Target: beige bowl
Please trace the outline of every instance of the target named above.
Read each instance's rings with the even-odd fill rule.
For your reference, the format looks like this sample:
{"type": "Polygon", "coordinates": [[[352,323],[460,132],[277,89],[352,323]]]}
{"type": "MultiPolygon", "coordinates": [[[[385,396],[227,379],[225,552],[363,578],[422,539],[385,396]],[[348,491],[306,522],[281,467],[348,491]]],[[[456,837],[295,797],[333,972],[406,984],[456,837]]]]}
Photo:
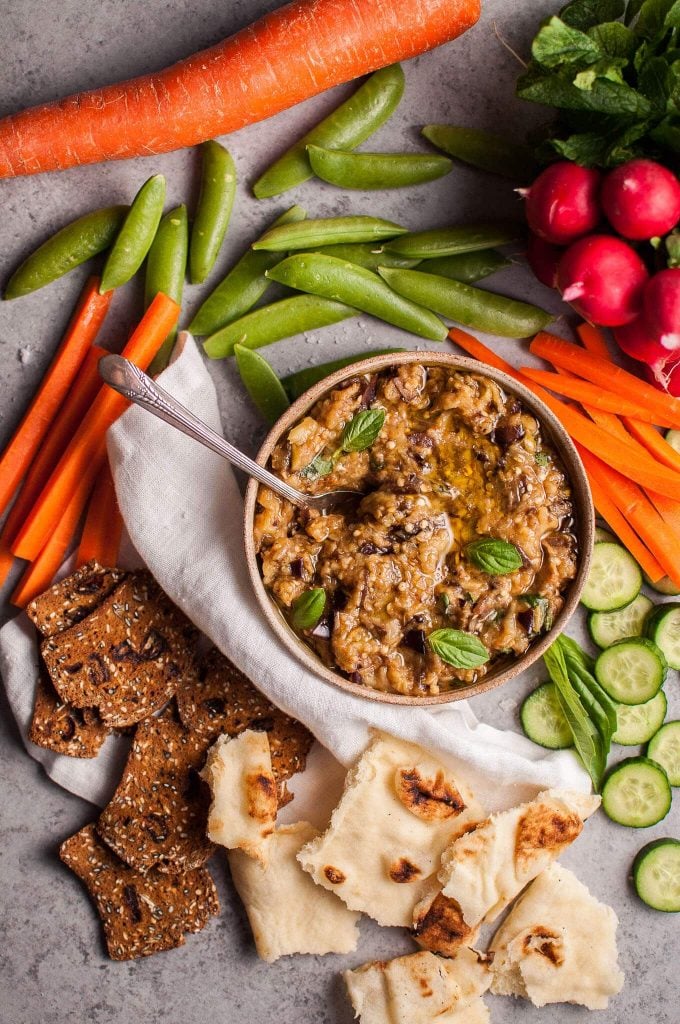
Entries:
{"type": "Polygon", "coordinates": [[[372,357],[343,368],[316,384],[297,399],[272,427],[257,456],[257,462],[265,467],[280,438],[327,392],[347,378],[384,369],[390,366],[414,363],[445,366],[488,377],[502,387],[505,392],[516,395],[538,419],[562,462],[571,485],[579,556],[578,571],[566,594],[565,602],[550,631],[534,641],[524,654],[509,663],[502,663],[478,682],[433,696],[417,697],[381,691],[356,684],[324,665],[314,652],[295,634],[266,590],[261,578],[253,535],[253,522],[259,484],[251,479],[246,490],[244,523],[246,558],[255,593],[267,620],[284,645],[309,669],[318,676],[357,696],[386,703],[409,705],[442,704],[466,698],[493,689],[514,678],[536,661],[563,630],[576,609],[589,571],[594,533],[594,512],[588,481],[580,458],[568,434],[552,412],[524,386],[498,370],[472,359],[441,352],[408,351],[372,357]]]}

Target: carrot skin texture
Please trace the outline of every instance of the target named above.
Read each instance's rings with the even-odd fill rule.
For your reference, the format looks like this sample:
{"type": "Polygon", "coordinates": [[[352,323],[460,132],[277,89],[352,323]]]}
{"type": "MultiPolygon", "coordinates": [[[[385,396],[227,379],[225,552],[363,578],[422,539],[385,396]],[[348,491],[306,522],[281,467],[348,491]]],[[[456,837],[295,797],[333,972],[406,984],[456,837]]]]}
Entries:
{"type": "Polygon", "coordinates": [[[670,426],[670,423],[659,418],[657,412],[651,412],[642,404],[586,381],[576,377],[565,377],[561,374],[537,369],[533,367],[523,367],[519,370],[524,376],[558,394],[616,415],[628,415],[652,423],[658,423],[662,426],[670,426]]]}
{"type": "Polygon", "coordinates": [[[585,349],[592,354],[597,355],[604,359],[611,360],[609,349],[606,342],[603,330],[585,321],[577,326],[576,331],[585,349]]]}
{"type": "Polygon", "coordinates": [[[294,0],[227,39],[160,72],[66,98],[12,115],[0,121],[0,178],[37,173],[88,163],[159,153],[194,145],[262,120],[334,86],[424,52],[457,37],[479,20],[480,0],[361,0],[294,0]]]}
{"type": "Polygon", "coordinates": [[[96,480],[90,498],[76,559],[76,569],[93,560],[105,567],[116,567],[123,526],[123,520],[118,506],[113,479],[108,463],[104,464],[96,480]]]}

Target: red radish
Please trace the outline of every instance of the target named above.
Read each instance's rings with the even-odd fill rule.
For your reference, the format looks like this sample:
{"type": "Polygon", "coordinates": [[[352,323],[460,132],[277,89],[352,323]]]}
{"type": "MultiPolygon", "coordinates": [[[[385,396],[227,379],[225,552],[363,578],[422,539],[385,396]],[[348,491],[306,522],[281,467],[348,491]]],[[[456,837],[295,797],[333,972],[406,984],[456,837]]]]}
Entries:
{"type": "Polygon", "coordinates": [[[670,353],[680,349],[680,269],[665,269],[655,274],[647,284],[644,294],[644,303],[645,315],[653,335],[658,338],[661,345],[670,353]]]}
{"type": "Polygon", "coordinates": [[[602,216],[597,198],[601,179],[600,171],[588,169],[567,161],[561,161],[548,166],[536,179],[528,190],[518,190],[526,198],[526,217],[532,231],[545,241],[557,245],[567,245],[594,229],[602,216]]]}
{"type": "Polygon", "coordinates": [[[650,372],[652,380],[663,385],[666,376],[664,370],[670,359],[674,358],[673,354],[667,350],[653,333],[643,313],[631,322],[614,330],[614,336],[621,350],[632,358],[645,364],[650,372]]]}
{"type": "Polygon", "coordinates": [[[531,231],[527,243],[527,260],[536,278],[542,283],[552,288],[556,288],[557,278],[557,268],[564,249],[560,247],[547,242],[531,231]]]}
{"type": "Polygon", "coordinates": [[[655,161],[644,159],[634,159],[606,174],[602,188],[601,201],[605,214],[613,228],[624,237],[634,240],[647,240],[667,233],[680,221],[680,182],[670,170],[655,161]]]}
{"type": "Polygon", "coordinates": [[[680,362],[667,364],[666,371],[662,376],[661,380],[656,378],[651,368],[646,367],[644,373],[649,382],[661,390],[666,392],[672,396],[680,398],[680,362]]]}
{"type": "Polygon", "coordinates": [[[642,311],[644,287],[648,279],[648,273],[644,263],[632,247],[618,238],[605,235],[592,235],[574,243],[569,247],[560,261],[558,269],[558,286],[564,300],[570,303],[589,322],[602,326],[618,326],[629,323],[642,311]]]}

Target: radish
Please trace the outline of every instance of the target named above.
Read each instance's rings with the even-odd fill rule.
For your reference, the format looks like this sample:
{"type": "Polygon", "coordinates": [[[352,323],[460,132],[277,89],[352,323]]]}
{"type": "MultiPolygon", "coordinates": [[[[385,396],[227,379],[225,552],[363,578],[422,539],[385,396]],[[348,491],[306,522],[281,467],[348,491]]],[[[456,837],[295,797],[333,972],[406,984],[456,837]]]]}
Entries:
{"type": "Polygon", "coordinates": [[[629,323],[614,330],[614,336],[621,350],[632,358],[645,364],[652,379],[663,387],[667,376],[665,369],[670,361],[675,358],[672,352],[665,348],[653,333],[644,314],[642,314],[629,323]]]}
{"type": "Polygon", "coordinates": [[[558,269],[558,286],[564,300],[570,303],[587,320],[597,325],[614,327],[626,324],[635,319],[642,310],[644,287],[648,279],[648,273],[644,263],[632,247],[620,239],[605,235],[591,235],[576,242],[568,248],[560,261],[558,269]]]}
{"type": "Polygon", "coordinates": [[[545,241],[531,231],[527,243],[527,260],[536,278],[542,283],[552,288],[556,288],[558,263],[565,249],[545,241]]]}
{"type": "Polygon", "coordinates": [[[680,269],[665,269],[655,274],[646,285],[644,296],[645,316],[654,337],[657,338],[668,354],[680,349],[680,269]]]}
{"type": "Polygon", "coordinates": [[[602,216],[597,198],[601,179],[600,172],[566,161],[561,161],[548,166],[536,179],[528,190],[517,190],[526,199],[526,217],[532,231],[545,241],[557,245],[567,245],[594,229],[602,216]]]}
{"type": "Polygon", "coordinates": [[[680,183],[671,171],[657,162],[646,159],[634,159],[606,174],[602,188],[601,201],[606,217],[617,232],[626,238],[634,240],[646,240],[667,234],[680,221],[680,183]]]}
{"type": "Polygon", "coordinates": [[[644,374],[648,381],[660,390],[665,391],[674,397],[680,398],[680,361],[675,363],[671,362],[666,365],[666,372],[662,375],[661,380],[657,378],[650,367],[645,367],[644,374]]]}

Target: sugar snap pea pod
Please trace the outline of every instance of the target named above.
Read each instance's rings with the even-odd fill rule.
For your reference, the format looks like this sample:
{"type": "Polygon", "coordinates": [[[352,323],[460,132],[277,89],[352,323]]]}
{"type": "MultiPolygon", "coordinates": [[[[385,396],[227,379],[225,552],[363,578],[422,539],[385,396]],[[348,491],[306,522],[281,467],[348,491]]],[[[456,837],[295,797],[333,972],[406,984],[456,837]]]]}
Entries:
{"type": "Polygon", "coordinates": [[[519,338],[527,337],[543,329],[554,319],[553,315],[535,306],[446,278],[418,271],[380,268],[379,273],[397,293],[443,316],[472,328],[504,337],[519,338]]]}
{"type": "Polygon", "coordinates": [[[307,146],[313,144],[324,147],[353,149],[375,132],[394,112],[403,94],[404,88],[404,75],[400,65],[396,64],[379,70],[366,79],[353,95],[313,128],[271,165],[257,181],[253,187],[254,196],[261,199],[279,194],[304,182],[313,176],[306,150],[307,146]]]}
{"type": "Polygon", "coordinates": [[[516,240],[520,232],[519,226],[496,223],[473,224],[431,229],[405,235],[386,242],[385,247],[389,252],[413,258],[426,259],[476,251],[508,243],[516,240]]]}
{"type": "Polygon", "coordinates": [[[103,270],[100,290],[101,294],[124,284],[134,276],[149,251],[159,225],[165,200],[166,182],[162,175],[155,175],[148,179],[140,189],[133,201],[110,251],[103,270]]]}
{"type": "Polygon", "coordinates": [[[281,382],[271,366],[259,353],[237,344],[234,350],[237,366],[241,379],[253,402],[269,425],[273,424],[291,404],[281,382]]]}
{"type": "MultiPolygon", "coordinates": [[[[474,252],[457,254],[431,259],[419,264],[425,272],[449,278],[466,283],[473,283],[489,276],[511,265],[511,261],[492,248],[474,252]]],[[[386,262],[381,265],[389,267],[395,265],[386,262]]]]}
{"type": "MultiPolygon", "coordinates": [[[[265,293],[271,284],[265,276],[265,271],[281,260],[281,254],[262,251],[258,253],[249,248],[219,284],[201,305],[188,328],[191,333],[201,336],[212,334],[227,324],[246,314],[265,293]]],[[[272,226],[304,220],[307,212],[299,206],[293,206],[276,219],[272,226]]]]}
{"type": "Polygon", "coordinates": [[[192,284],[202,283],[208,276],[217,258],[229,224],[235,196],[237,180],[235,163],[229,152],[217,142],[210,140],[201,145],[202,160],[201,183],[197,208],[192,227],[189,256],[190,279],[192,284]]]}
{"type": "MultiPolygon", "coordinates": [[[[156,295],[161,291],[181,305],[186,268],[188,245],[188,223],[187,208],[183,203],[162,217],[155,237],[147,257],[145,279],[145,306],[148,307],[156,295]]],[[[148,371],[152,376],[162,371],[167,365],[171,356],[177,334],[176,325],[166,338],[151,364],[148,371]]]]}
{"type": "Polygon", "coordinates": [[[339,302],[311,295],[296,295],[256,309],[226,326],[205,340],[203,349],[210,358],[223,358],[232,355],[236,344],[255,349],[298,334],[333,324],[356,315],[358,311],[339,302]]]}
{"type": "Polygon", "coordinates": [[[406,229],[390,221],[368,216],[343,216],[330,218],[312,219],[273,227],[252,245],[252,249],[282,252],[303,249],[307,250],[322,246],[344,243],[356,243],[385,240],[408,233],[406,229]]]}
{"type": "Polygon", "coordinates": [[[379,355],[405,351],[401,348],[380,348],[342,358],[315,366],[308,367],[288,375],[280,380],[289,398],[293,401],[315,384],[329,376],[336,371],[366,358],[379,355]]]}
{"type": "Polygon", "coordinates": [[[311,166],[317,177],[329,183],[346,189],[373,190],[406,187],[432,181],[449,173],[453,165],[449,158],[428,154],[356,153],[308,145],[307,150],[311,166]]]}
{"type": "Polygon", "coordinates": [[[106,249],[111,245],[122,223],[128,208],[122,204],[90,212],[67,225],[48,239],[25,259],[10,278],[4,292],[4,299],[9,300],[28,294],[52,282],[106,249]]]}
{"type": "Polygon", "coordinates": [[[387,252],[382,243],[357,243],[341,244],[317,247],[313,251],[320,254],[333,256],[364,267],[370,270],[376,271],[378,266],[384,265],[390,267],[411,268],[422,262],[417,259],[412,259],[387,252]]]}
{"type": "Polygon", "coordinates": [[[537,165],[528,147],[507,140],[495,134],[481,130],[451,125],[433,124],[423,127],[422,133],[434,146],[446,153],[477,168],[504,176],[521,183],[531,181],[537,172],[537,165]]]}
{"type": "MultiPolygon", "coordinates": [[[[267,272],[270,278],[295,289],[342,302],[412,333],[436,341],[443,341],[447,335],[447,328],[432,312],[398,295],[377,275],[362,267],[329,256],[312,254],[294,254],[267,272]]],[[[393,273],[418,273],[415,271],[398,271],[393,273]]]]}

